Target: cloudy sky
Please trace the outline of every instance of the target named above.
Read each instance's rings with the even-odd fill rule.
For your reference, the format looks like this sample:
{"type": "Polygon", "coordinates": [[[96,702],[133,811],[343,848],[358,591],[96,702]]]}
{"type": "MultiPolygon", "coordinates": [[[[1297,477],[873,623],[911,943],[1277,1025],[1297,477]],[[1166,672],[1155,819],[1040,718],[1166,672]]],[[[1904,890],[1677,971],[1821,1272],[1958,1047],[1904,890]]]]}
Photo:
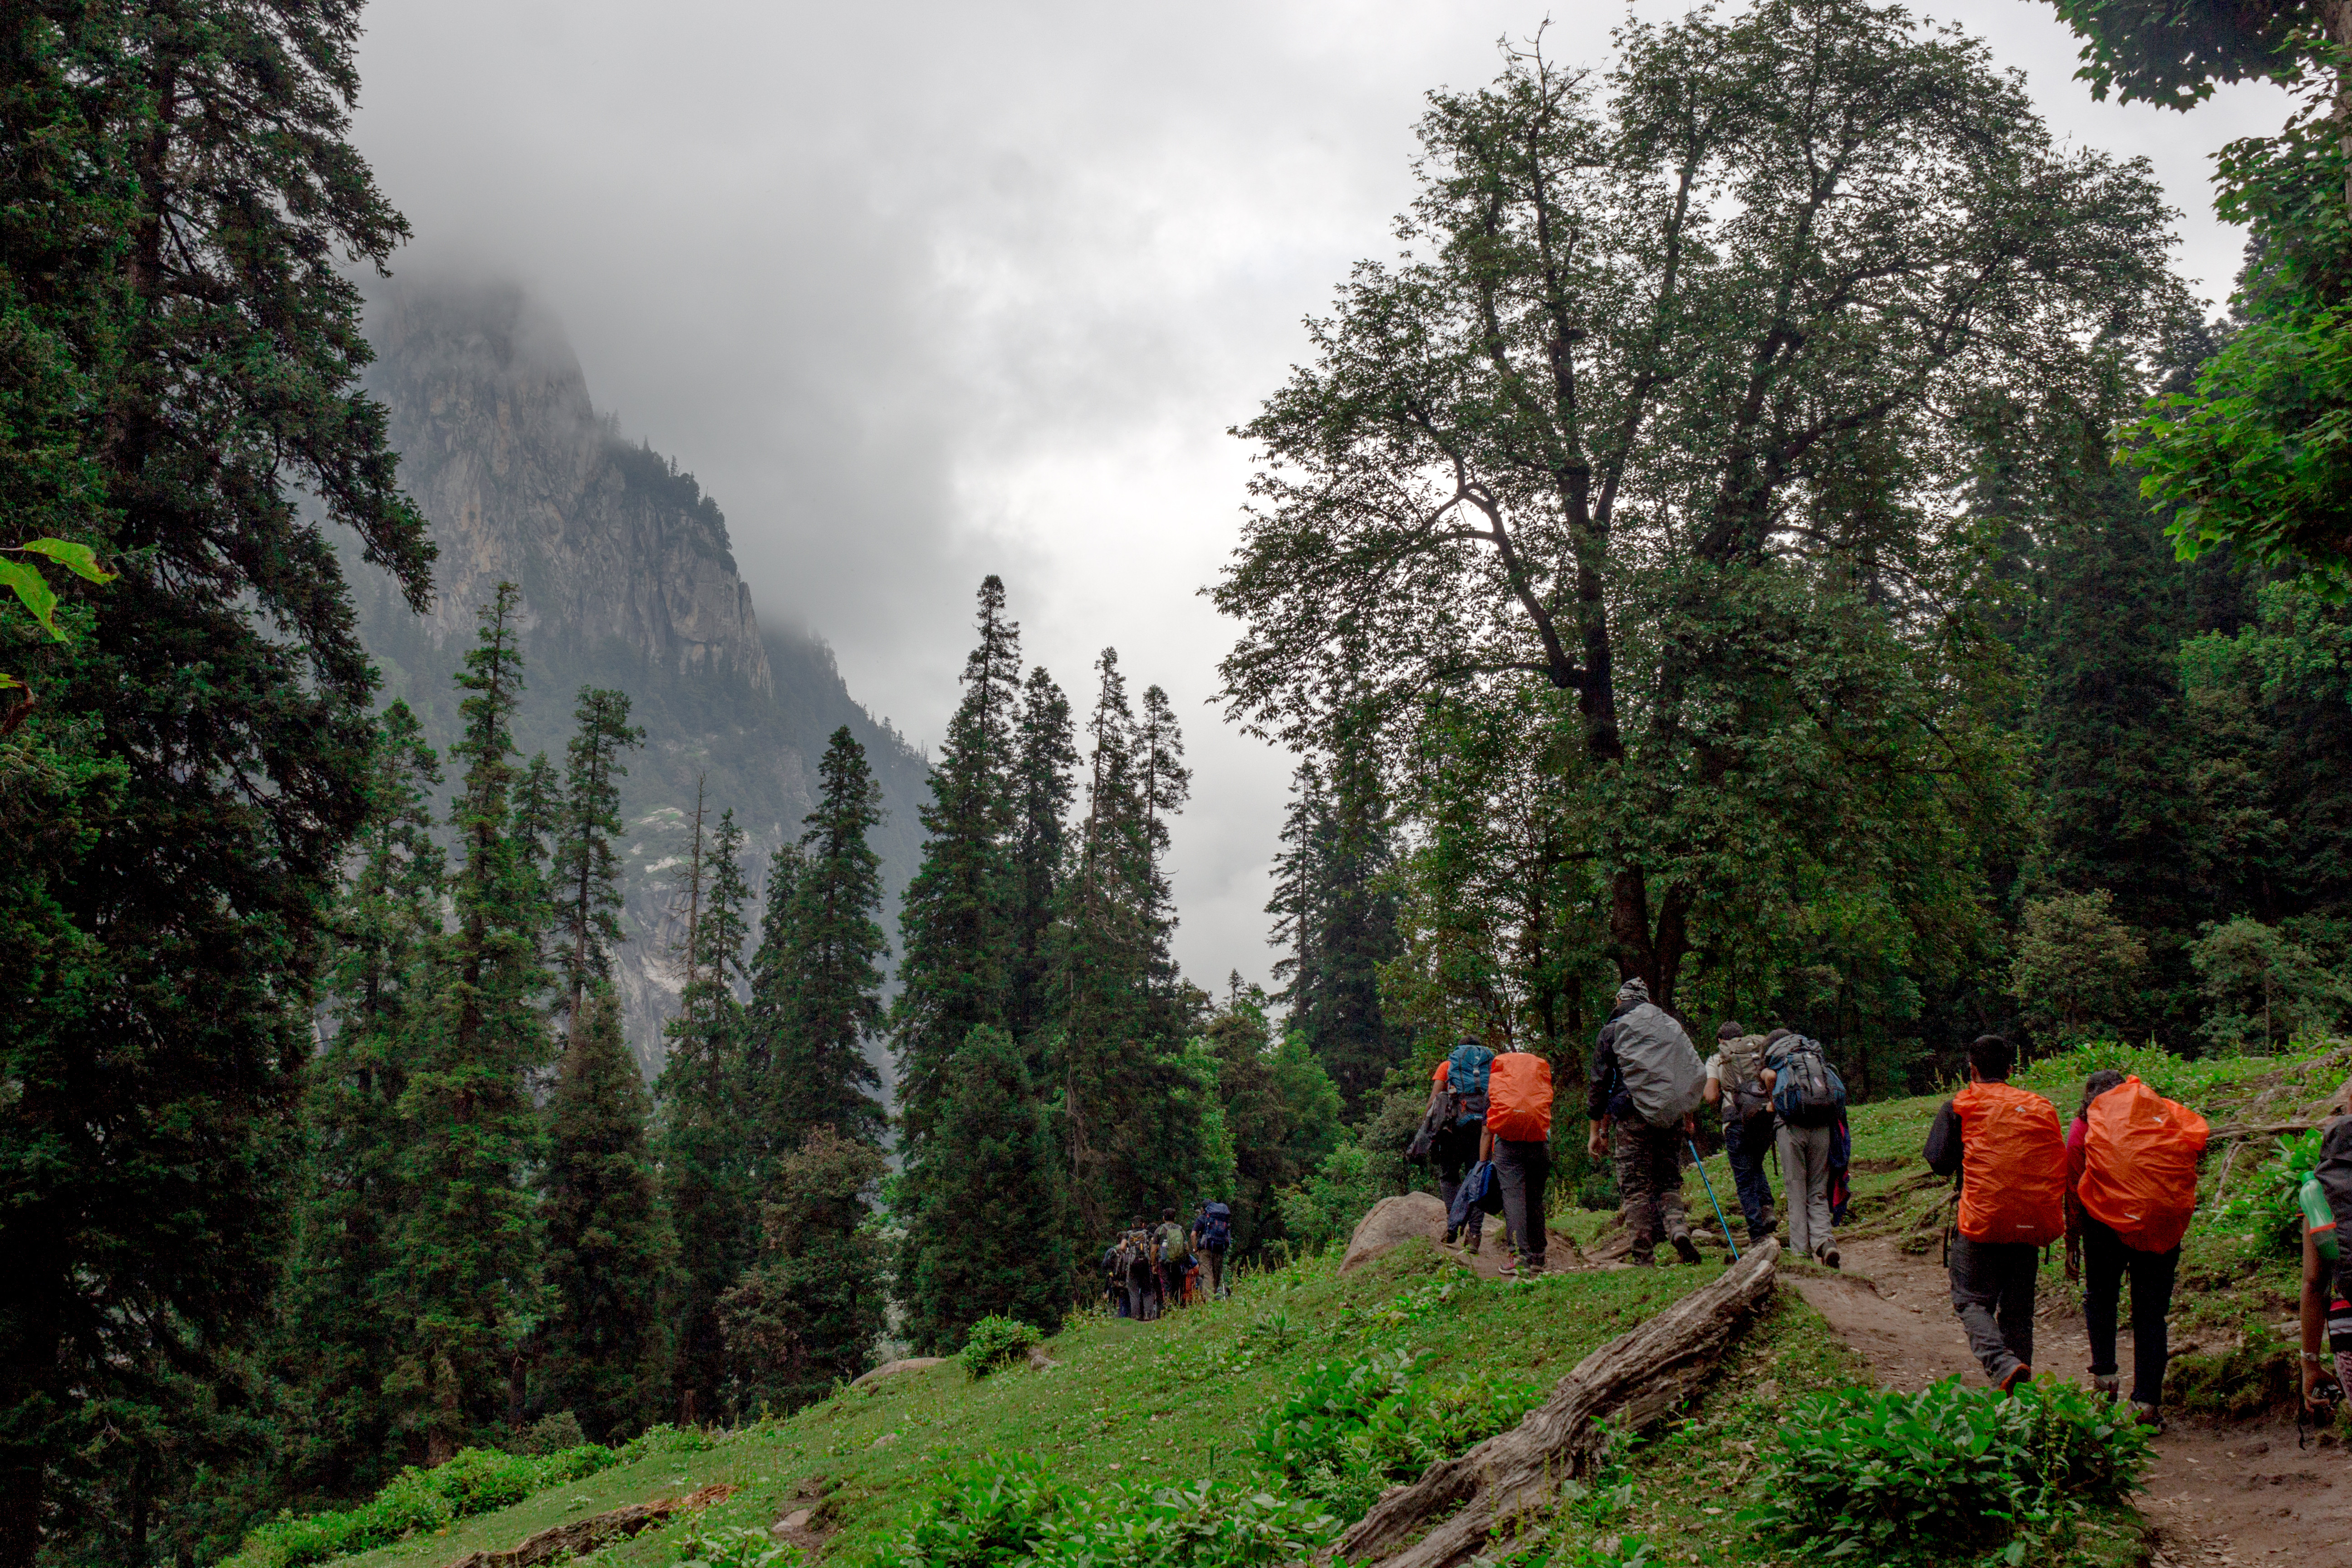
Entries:
{"type": "MultiPolygon", "coordinates": [[[[1303,353],[1299,318],[1324,306],[1352,259],[1391,251],[1387,221],[1410,200],[1411,129],[1425,89],[1490,79],[1501,37],[1524,37],[1549,16],[1553,56],[1603,63],[1618,5],[1331,0],[853,5],[769,0],[379,0],[369,9],[358,142],[417,236],[401,267],[491,269],[520,279],[568,326],[598,405],[696,474],[728,513],[738,556],[764,616],[807,625],[832,643],[853,693],[918,742],[937,738],[952,704],[978,577],[1003,574],[1028,647],[1082,700],[1095,652],[1116,644],[1133,684],[1162,683],[1188,718],[1195,800],[1174,842],[1181,961],[1198,981],[1264,976],[1266,879],[1290,760],[1224,728],[1208,702],[1231,632],[1198,596],[1234,542],[1247,453],[1226,435],[1303,353]]],[[[2270,89],[2232,89],[2191,116],[2096,104],[2072,77],[2074,46],[2042,3],[1963,0],[1922,9],[1985,36],[2063,136],[2153,161],[2182,216],[2180,266],[2213,299],[2225,294],[2240,241],[2209,216],[2209,156],[2229,138],[2276,127],[2284,110],[2270,89]]],[[[1667,20],[1682,5],[1643,3],[1641,15],[1667,20]]]]}

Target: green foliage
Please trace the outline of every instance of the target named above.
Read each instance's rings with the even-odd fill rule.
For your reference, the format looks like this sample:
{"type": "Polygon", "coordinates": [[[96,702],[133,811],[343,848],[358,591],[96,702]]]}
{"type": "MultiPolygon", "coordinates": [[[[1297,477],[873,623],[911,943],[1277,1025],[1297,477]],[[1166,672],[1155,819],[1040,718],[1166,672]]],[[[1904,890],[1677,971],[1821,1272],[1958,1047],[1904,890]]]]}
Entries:
{"type": "Polygon", "coordinates": [[[1060,1201],[1059,1155],[1024,1053],[1003,1030],[976,1028],[948,1063],[943,1099],[922,1165],[905,1176],[916,1207],[908,1224],[900,1292],[908,1308],[908,1333],[923,1348],[943,1350],[962,1342],[972,1325],[995,1314],[1057,1329],[1069,1299],[1076,1258],[1060,1201]]]}
{"type": "Polygon", "coordinates": [[[1034,1325],[1012,1318],[992,1314],[976,1321],[968,1330],[959,1357],[968,1375],[975,1380],[1024,1360],[1029,1351],[1042,1342],[1044,1337],[1034,1325]]]}
{"type": "Polygon", "coordinates": [[[2275,1138],[2273,1152],[2255,1173],[2253,1183],[2230,1198],[2220,1221],[2223,1227],[2241,1236],[2252,1251],[2301,1256],[2305,1226],[2298,1195],[2303,1184],[2318,1165],[2323,1134],[2319,1129],[2275,1138]]]}
{"type": "Polygon", "coordinates": [[[464,1448],[432,1469],[404,1468],[368,1503],[352,1510],[279,1519],[253,1531],[228,1563],[236,1568],[292,1568],[394,1542],[415,1533],[439,1530],[456,1521],[507,1507],[541,1489],[583,1479],[635,1456],[594,1445],[585,1445],[534,1458],[480,1448],[464,1448]]]}
{"type": "Polygon", "coordinates": [[[875,1568],[1270,1568],[1307,1558],[1338,1536],[1340,1521],[1308,1505],[1207,1480],[1184,1485],[1118,1487],[1091,1493],[1060,1482],[1043,1462],[1028,1457],[988,1455],[950,1474],[940,1495],[922,1509],[908,1531],[876,1552],[875,1568]]]}
{"type": "Polygon", "coordinates": [[[1390,1484],[1417,1477],[1433,1463],[1457,1456],[1486,1438],[1515,1425],[1543,1398],[1533,1381],[1511,1377],[1476,1377],[1441,1382],[1426,1373],[1427,1352],[1375,1352],[1360,1361],[1319,1363],[1264,1417],[1253,1443],[1258,1464],[1281,1481],[1348,1518],[1360,1517],[1390,1484]]]}
{"type": "Polygon", "coordinates": [[[796,1556],[796,1549],[777,1540],[768,1530],[755,1527],[711,1527],[703,1517],[690,1521],[677,1544],[674,1561],[682,1568],[769,1568],[770,1564],[796,1556]]]}
{"type": "Polygon", "coordinates": [[[1347,1238],[1374,1202],[1391,1194],[1373,1174],[1371,1159],[1361,1145],[1351,1139],[1326,1157],[1300,1184],[1279,1194],[1279,1209],[1284,1233],[1295,1245],[1307,1248],[1319,1248],[1347,1238]]]}
{"type": "Polygon", "coordinates": [[[1781,1429],[1782,1460],[1763,1480],[1767,1500],[1748,1516],[1790,1545],[1889,1564],[1940,1563],[1957,1551],[1981,1552],[2011,1543],[2019,1532],[2050,1530],[2080,1506],[2121,1503],[2137,1489],[2150,1460],[2149,1432],[2126,1406],[2100,1400],[2074,1384],[2042,1379],[2008,1396],[1944,1380],[1916,1394],[1853,1390],[1811,1396],[1799,1403],[1781,1429]]]}
{"type": "Polygon", "coordinates": [[[2206,923],[2189,952],[2209,1011],[2200,1032],[2223,1052],[2267,1053],[2280,1049],[2296,1037],[2336,1033],[2352,1015],[2352,985],[2283,930],[2241,915],[2227,921],[2206,923]]]}
{"type": "Polygon", "coordinates": [[[762,1214],[764,1254],[719,1300],[735,1405],[740,1409],[793,1409],[867,1369],[886,1317],[882,1243],[869,1229],[866,1198],[887,1169],[879,1149],[822,1126],[811,1131],[793,1153],[776,1162],[762,1214]]]}
{"type": "Polygon", "coordinates": [[[2008,989],[2020,1002],[2028,1023],[2052,1041],[2069,1040],[2121,1018],[2132,1005],[2135,984],[2147,962],[2145,943],[2114,917],[2110,892],[2098,889],[2084,894],[2060,894],[2025,903],[2008,989]]]}

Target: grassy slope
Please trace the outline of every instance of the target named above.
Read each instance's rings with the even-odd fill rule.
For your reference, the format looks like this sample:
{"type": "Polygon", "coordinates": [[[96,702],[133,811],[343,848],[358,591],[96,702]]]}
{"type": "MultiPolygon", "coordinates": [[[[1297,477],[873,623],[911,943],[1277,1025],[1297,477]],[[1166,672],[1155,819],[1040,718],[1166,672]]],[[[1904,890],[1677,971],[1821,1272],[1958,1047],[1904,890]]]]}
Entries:
{"type": "MultiPolygon", "coordinates": [[[[1255,1475],[1249,1444],[1262,1413],[1315,1362],[1393,1349],[1430,1349],[1439,1374],[1516,1374],[1549,1384],[1582,1355],[1717,1272],[1718,1266],[1556,1276],[1528,1286],[1478,1282],[1428,1247],[1416,1243],[1342,1280],[1330,1257],[1240,1279],[1231,1301],[1192,1309],[1156,1325],[1083,1318],[1046,1346],[1060,1366],[1039,1373],[1018,1368],[973,1384],[954,1363],[900,1376],[727,1437],[704,1452],[661,1454],[419,1539],[347,1561],[357,1568],[436,1568],[477,1548],[501,1549],[562,1520],[726,1480],[741,1489],[709,1517],[712,1525],[764,1525],[789,1510],[795,1484],[819,1475],[839,1483],[829,1502],[844,1530],[826,1556],[854,1563],[896,1525],[945,1468],[987,1450],[1033,1452],[1080,1484],[1255,1475]]],[[[1643,1533],[1674,1562],[1748,1557],[1741,1488],[1769,1458],[1780,1412],[1796,1393],[1867,1381],[1860,1363],[1792,1293],[1785,1293],[1688,1415],[1635,1449],[1622,1473],[1631,1492],[1601,1491],[1574,1511],[1580,1534],[1643,1533]]],[[[2202,1219],[2189,1239],[2181,1290],[2181,1387],[2211,1406],[2256,1398],[2264,1379],[2293,1363],[2267,1326],[2292,1313],[2296,1277],[2284,1255],[2249,1262],[2243,1243],[2202,1219]]],[[[1908,1235],[1916,1247],[1933,1247],[1939,1185],[1923,1178],[1917,1154],[1940,1096],[1856,1108],[1853,1234],[1908,1235]]],[[[2251,1113],[2282,1117],[2326,1094],[2347,1068],[2339,1050],[2286,1062],[2232,1062],[2196,1068],[2166,1088],[2219,1121],[2251,1113]]],[[[600,1563],[666,1564],[675,1556],[674,1532],[652,1532],[600,1555],[600,1563]]],[[[2072,1061],[2025,1077],[2071,1116],[2084,1068],[2072,1061]]],[[[2093,1555],[2127,1558],[2134,1531],[2116,1520],[2093,1555]]],[[[1566,1227],[1588,1243],[1609,1216],[1571,1215],[1566,1227]]],[[[2252,1179],[2256,1150],[2233,1166],[2232,1189],[2252,1179]]],[[[1721,1156],[1708,1163],[1717,1194],[1731,1201],[1721,1156]]],[[[2063,1291],[2053,1256],[2045,1288],[2063,1291]]],[[[1688,1194],[1698,1215],[1706,1200],[1694,1180],[1688,1194]]]]}

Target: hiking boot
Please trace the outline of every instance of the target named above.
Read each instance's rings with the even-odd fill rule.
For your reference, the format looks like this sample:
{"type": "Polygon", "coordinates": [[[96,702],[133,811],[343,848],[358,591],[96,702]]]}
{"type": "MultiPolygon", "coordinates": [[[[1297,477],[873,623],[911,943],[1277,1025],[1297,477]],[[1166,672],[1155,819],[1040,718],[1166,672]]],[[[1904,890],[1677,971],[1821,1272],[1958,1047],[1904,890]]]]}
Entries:
{"type": "Polygon", "coordinates": [[[1834,1244],[1823,1243],[1816,1251],[1816,1259],[1832,1270],[1842,1270],[1841,1254],[1834,1244]]]}
{"type": "Polygon", "coordinates": [[[1998,1391],[2004,1394],[2011,1394],[2019,1386],[2030,1381],[2032,1375],[2031,1366],[2020,1362],[1998,1385],[1998,1391]]]}
{"type": "Polygon", "coordinates": [[[1633,1253],[1628,1255],[1625,1260],[1632,1268],[1652,1268],[1656,1266],[1654,1255],[1647,1253],[1633,1253]]]}
{"type": "Polygon", "coordinates": [[[2092,1381],[2092,1390],[2095,1397],[2111,1404],[2118,1402],[2121,1397],[2120,1383],[2117,1375],[2095,1375],[2092,1381]]]}
{"type": "Polygon", "coordinates": [[[1467,1255],[1475,1256],[1480,1253],[1482,1242],[1481,1233],[1474,1231],[1469,1234],[1464,1244],[1464,1250],[1467,1255]]]}
{"type": "Polygon", "coordinates": [[[1696,1265],[1700,1260],[1699,1253],[1690,1236],[1686,1233],[1670,1237],[1674,1250],[1685,1265],[1696,1265]]]}
{"type": "Polygon", "coordinates": [[[2161,1413],[2157,1406],[2145,1401],[2134,1400],[2131,1405],[2134,1418],[2160,1435],[2163,1431],[2165,1425],[2161,1413]]]}
{"type": "Polygon", "coordinates": [[[1457,1231],[1455,1227],[1449,1226],[1444,1233],[1443,1244],[1446,1246],[1452,1246],[1455,1244],[1457,1239],[1457,1231]]]}

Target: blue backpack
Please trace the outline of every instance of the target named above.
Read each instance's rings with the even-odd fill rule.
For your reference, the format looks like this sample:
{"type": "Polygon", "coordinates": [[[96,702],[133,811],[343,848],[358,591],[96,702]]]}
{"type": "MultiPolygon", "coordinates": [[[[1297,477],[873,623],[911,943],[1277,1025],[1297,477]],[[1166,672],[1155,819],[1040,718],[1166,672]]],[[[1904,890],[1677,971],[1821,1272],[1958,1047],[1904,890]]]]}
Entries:
{"type": "Polygon", "coordinates": [[[1846,1105],[1846,1089],[1816,1040],[1797,1035],[1775,1048],[1767,1059],[1777,1074],[1773,1093],[1773,1108],[1789,1126],[1802,1128],[1829,1127],[1836,1122],[1846,1105]]]}
{"type": "Polygon", "coordinates": [[[1484,1045],[1464,1040],[1449,1053],[1447,1088],[1453,1093],[1465,1097],[1486,1094],[1488,1090],[1491,1063],[1495,1053],[1484,1045]]]}
{"type": "Polygon", "coordinates": [[[1229,1250],[1231,1237],[1231,1219],[1229,1206],[1223,1203],[1211,1203],[1205,1207],[1202,1246],[1204,1250],[1220,1253],[1229,1250]]]}

